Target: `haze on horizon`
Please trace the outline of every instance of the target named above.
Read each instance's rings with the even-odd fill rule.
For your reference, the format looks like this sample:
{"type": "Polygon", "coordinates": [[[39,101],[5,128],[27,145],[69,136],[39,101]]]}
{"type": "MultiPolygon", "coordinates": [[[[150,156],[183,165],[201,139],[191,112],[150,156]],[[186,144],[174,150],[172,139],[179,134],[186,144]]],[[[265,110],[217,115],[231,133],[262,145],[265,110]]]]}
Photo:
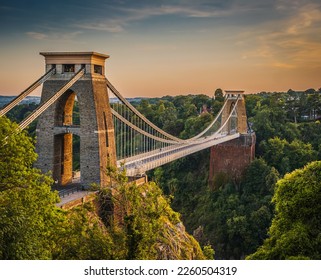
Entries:
{"type": "Polygon", "coordinates": [[[29,1],[14,0],[0,2],[0,42],[0,95],[17,95],[44,73],[44,58],[38,54],[43,51],[94,51],[111,55],[106,62],[106,76],[125,97],[145,96],[149,97],[180,94],[201,93],[212,95],[217,88],[228,89],[242,89],[249,93],[269,91],[305,90],[309,88],[319,89],[321,85],[321,4],[319,0],[267,0],[263,1],[251,0],[198,0],[145,1],[113,0],[87,1],[83,0],[29,1]]]}

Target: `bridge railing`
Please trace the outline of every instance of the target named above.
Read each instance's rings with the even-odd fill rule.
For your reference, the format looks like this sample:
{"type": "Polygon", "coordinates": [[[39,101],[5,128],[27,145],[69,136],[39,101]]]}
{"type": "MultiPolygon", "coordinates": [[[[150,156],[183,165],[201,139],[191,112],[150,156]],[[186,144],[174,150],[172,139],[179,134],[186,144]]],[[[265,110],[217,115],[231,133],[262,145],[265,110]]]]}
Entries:
{"type": "Polygon", "coordinates": [[[64,198],[64,197],[68,196],[77,192],[83,191],[83,190],[82,186],[76,186],[74,187],[58,191],[58,194],[60,198],[64,198]]]}

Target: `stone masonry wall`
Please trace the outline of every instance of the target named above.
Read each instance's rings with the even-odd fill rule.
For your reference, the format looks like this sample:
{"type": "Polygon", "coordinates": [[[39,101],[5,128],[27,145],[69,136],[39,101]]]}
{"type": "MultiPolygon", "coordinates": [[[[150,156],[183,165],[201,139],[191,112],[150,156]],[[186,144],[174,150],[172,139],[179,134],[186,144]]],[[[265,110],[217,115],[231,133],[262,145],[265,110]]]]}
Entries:
{"type": "MultiPolygon", "coordinates": [[[[81,183],[86,186],[95,183],[104,186],[107,180],[105,173],[108,156],[112,164],[116,163],[114,136],[112,117],[109,105],[108,95],[105,76],[102,76],[93,78],[91,74],[86,74],[79,80],[39,117],[37,128],[37,134],[36,151],[38,154],[38,159],[35,165],[44,172],[52,171],[54,180],[58,180],[59,184],[69,183],[68,175],[62,176],[62,173],[72,174],[63,168],[65,163],[70,162],[71,141],[62,141],[61,138],[63,134],[55,135],[54,130],[55,126],[62,126],[65,112],[68,108],[68,102],[70,96],[76,94],[79,102],[80,122],[79,136],[80,138],[80,163],[81,183]]],[[[66,83],[67,78],[54,78],[45,81],[43,88],[41,102],[45,101],[54,94],[66,83]]]]}
{"type": "Polygon", "coordinates": [[[212,188],[216,188],[215,183],[216,176],[225,176],[234,181],[238,182],[240,179],[246,167],[251,163],[255,156],[255,134],[254,133],[250,134],[243,134],[237,139],[230,141],[211,147],[210,154],[210,162],[209,183],[212,188]]]}

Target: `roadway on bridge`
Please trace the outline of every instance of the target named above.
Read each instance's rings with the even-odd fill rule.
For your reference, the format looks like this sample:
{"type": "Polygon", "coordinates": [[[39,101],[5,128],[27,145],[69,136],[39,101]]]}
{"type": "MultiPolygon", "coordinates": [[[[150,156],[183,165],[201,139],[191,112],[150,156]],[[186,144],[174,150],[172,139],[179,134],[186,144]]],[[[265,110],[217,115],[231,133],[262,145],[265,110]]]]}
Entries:
{"type": "Polygon", "coordinates": [[[91,193],[91,191],[85,190],[80,183],[73,183],[63,186],[59,186],[57,185],[52,187],[53,192],[54,191],[58,191],[59,196],[60,198],[60,202],[56,204],[59,207],[69,202],[80,199],[91,193]]]}

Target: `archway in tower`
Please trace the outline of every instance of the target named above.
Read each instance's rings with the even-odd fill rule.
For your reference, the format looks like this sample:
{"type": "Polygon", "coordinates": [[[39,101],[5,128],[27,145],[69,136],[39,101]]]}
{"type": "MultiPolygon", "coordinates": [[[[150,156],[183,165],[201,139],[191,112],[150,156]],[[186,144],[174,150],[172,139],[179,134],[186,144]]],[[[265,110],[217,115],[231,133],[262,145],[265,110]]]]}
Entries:
{"type": "Polygon", "coordinates": [[[62,186],[73,183],[77,183],[81,181],[80,172],[80,138],[77,134],[77,129],[79,129],[80,124],[78,100],[75,92],[68,90],[65,93],[57,103],[55,113],[55,126],[59,128],[62,133],[55,135],[54,142],[54,151],[55,155],[54,160],[54,164],[53,177],[58,184],[62,186]]]}
{"type": "Polygon", "coordinates": [[[233,110],[235,106],[235,102],[232,102],[230,108],[230,113],[232,112],[232,115],[231,115],[229,123],[229,130],[228,128],[229,134],[237,132],[237,126],[238,120],[237,111],[237,107],[233,112],[231,111],[233,110]]]}

